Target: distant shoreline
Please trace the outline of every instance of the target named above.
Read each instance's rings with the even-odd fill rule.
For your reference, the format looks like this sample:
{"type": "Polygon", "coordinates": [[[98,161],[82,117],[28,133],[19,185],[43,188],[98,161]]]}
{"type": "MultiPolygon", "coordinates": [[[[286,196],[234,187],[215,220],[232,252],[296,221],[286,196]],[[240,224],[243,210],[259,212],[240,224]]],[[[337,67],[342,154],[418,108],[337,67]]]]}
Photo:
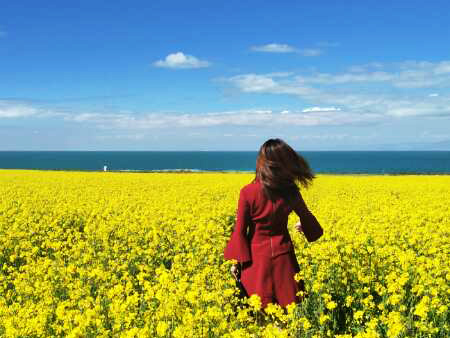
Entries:
{"type": "MultiPolygon", "coordinates": [[[[254,172],[256,163],[257,152],[4,152],[0,152],[0,168],[9,169],[17,169],[71,171],[93,172],[106,170],[112,172],[133,172],[150,173],[155,172],[178,173],[205,172],[221,173],[254,172]]],[[[429,152],[374,152],[310,152],[304,153],[306,159],[313,170],[316,174],[365,175],[407,175],[424,174],[445,175],[450,174],[450,152],[441,151],[429,152]]]]}
{"type": "MultiPolygon", "coordinates": [[[[0,168],[0,171],[28,171],[57,172],[69,172],[92,173],[164,173],[189,174],[194,174],[198,173],[203,174],[254,174],[254,171],[228,170],[208,170],[186,169],[177,169],[145,170],[109,170],[105,171],[101,170],[91,170],[69,169],[35,169],[25,168],[27,169],[19,168],[0,168]]],[[[316,175],[345,175],[352,176],[350,175],[359,176],[396,176],[419,175],[439,176],[446,175],[450,175],[450,172],[390,172],[378,173],[356,172],[315,172],[316,175]]]]}

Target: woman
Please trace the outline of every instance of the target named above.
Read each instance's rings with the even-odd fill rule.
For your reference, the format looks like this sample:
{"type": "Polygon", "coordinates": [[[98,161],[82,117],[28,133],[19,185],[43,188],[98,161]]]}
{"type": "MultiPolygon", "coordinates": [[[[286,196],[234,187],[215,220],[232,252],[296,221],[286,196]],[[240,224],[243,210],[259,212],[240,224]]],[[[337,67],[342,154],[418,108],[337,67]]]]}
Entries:
{"type": "Polygon", "coordinates": [[[296,224],[296,230],[304,232],[309,241],[314,241],[323,234],[322,229],[316,218],[308,209],[301,195],[296,182],[307,188],[315,177],[305,159],[296,153],[290,146],[280,139],[270,139],[261,146],[257,159],[255,179],[240,190],[235,228],[224,251],[225,260],[235,259],[239,264],[232,266],[232,273],[236,278],[239,274],[247,295],[256,294],[260,296],[262,308],[266,307],[268,303],[277,303],[283,307],[293,302],[297,303],[301,300],[297,293],[303,290],[303,286],[295,281],[294,276],[300,269],[295,255],[294,248],[287,228],[288,216],[293,210],[300,218],[300,222],[296,224]]]}

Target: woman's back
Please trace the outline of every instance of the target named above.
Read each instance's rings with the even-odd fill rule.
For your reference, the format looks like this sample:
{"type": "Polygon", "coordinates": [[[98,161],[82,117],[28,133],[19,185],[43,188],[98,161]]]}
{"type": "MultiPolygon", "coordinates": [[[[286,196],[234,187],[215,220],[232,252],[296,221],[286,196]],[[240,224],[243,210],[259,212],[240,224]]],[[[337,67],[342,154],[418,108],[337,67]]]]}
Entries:
{"type": "Polygon", "coordinates": [[[254,181],[243,188],[244,199],[248,202],[249,210],[249,216],[246,220],[248,228],[248,239],[250,243],[252,254],[262,255],[274,257],[275,256],[293,250],[293,247],[287,226],[289,214],[292,210],[291,206],[281,197],[274,202],[270,201],[263,193],[262,186],[259,180],[254,181]]]}

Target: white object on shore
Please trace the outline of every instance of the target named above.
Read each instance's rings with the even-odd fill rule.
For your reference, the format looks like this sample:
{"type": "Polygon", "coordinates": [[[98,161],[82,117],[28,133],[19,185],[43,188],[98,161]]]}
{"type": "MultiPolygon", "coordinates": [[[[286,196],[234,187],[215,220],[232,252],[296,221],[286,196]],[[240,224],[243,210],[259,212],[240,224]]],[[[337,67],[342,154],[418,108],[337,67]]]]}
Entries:
{"type": "Polygon", "coordinates": [[[103,171],[106,172],[107,171],[107,167],[105,164],[103,167],[103,171]]]}

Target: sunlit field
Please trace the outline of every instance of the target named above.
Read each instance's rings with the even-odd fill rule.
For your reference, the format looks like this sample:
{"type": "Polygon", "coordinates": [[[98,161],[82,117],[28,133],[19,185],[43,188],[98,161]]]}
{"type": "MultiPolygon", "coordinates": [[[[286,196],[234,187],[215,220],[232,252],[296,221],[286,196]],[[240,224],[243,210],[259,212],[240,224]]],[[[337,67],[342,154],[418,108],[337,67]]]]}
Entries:
{"type": "Polygon", "coordinates": [[[319,175],[310,189],[302,191],[304,199],[323,227],[326,234],[317,242],[309,243],[292,228],[299,218],[293,212],[288,221],[301,271],[297,277],[305,281],[308,296],[301,304],[289,306],[285,315],[278,306],[268,306],[266,319],[258,311],[258,299],[253,296],[247,306],[235,297],[235,284],[229,271],[231,262],[223,261],[223,250],[233,228],[240,187],[252,181],[253,175],[234,173],[125,173],[0,170],[0,337],[39,337],[58,336],[81,337],[289,337],[449,337],[450,253],[450,176],[343,176],[319,175]]]}

